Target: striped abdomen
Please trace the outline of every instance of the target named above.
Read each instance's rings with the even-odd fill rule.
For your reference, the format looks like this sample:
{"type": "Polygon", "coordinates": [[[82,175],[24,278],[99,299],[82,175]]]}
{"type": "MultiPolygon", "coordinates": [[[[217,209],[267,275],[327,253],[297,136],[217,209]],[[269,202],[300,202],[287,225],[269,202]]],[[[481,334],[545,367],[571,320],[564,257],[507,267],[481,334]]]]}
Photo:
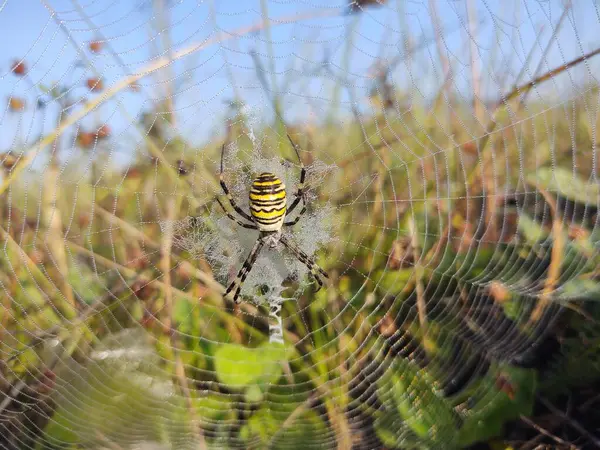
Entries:
{"type": "Polygon", "coordinates": [[[253,182],[251,188],[249,196],[250,200],[250,212],[256,223],[261,231],[276,231],[280,230],[283,224],[286,212],[286,193],[284,183],[274,174],[265,172],[260,174],[253,182]]]}

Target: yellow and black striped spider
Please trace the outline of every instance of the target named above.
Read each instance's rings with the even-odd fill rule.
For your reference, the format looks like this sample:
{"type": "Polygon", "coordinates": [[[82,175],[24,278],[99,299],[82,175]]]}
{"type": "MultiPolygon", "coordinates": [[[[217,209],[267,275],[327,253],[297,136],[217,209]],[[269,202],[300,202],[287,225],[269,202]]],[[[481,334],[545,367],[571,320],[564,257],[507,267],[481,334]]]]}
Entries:
{"type": "Polygon", "coordinates": [[[239,303],[238,299],[243,284],[264,245],[274,248],[281,242],[294,256],[308,268],[318,284],[318,290],[324,285],[321,277],[328,278],[327,273],[322,269],[304,252],[288,239],[281,234],[282,227],[295,225],[306,211],[306,200],[304,186],[306,175],[306,170],[303,164],[297,147],[288,134],[289,140],[296,153],[301,166],[300,182],[294,200],[287,209],[286,188],[283,182],[273,173],[263,172],[253,180],[249,195],[250,215],[237,205],[224,180],[223,173],[223,164],[225,145],[222,146],[220,173],[219,178],[221,187],[231,206],[246,222],[239,219],[226,209],[221,201],[217,196],[217,201],[227,216],[241,227],[260,231],[257,240],[236,277],[226,289],[225,296],[233,292],[233,301],[239,303]],[[290,221],[285,221],[286,215],[290,215],[302,200],[303,206],[296,218],[290,221]]]}

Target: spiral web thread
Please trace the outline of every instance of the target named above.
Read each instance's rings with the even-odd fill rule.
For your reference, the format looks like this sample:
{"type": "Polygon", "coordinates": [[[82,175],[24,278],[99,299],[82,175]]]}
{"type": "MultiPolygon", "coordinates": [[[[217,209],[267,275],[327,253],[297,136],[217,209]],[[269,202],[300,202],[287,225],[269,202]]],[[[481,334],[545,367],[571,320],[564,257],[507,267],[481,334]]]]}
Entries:
{"type": "Polygon", "coordinates": [[[485,373],[530,359],[565,307],[597,295],[593,282],[598,250],[596,128],[598,117],[597,60],[599,12],[596,2],[526,1],[500,6],[488,1],[273,2],[71,2],[32,3],[26,29],[15,23],[24,6],[12,1],[0,5],[0,27],[18,37],[3,47],[2,94],[8,102],[0,117],[2,155],[0,293],[4,307],[0,322],[0,448],[71,445],[92,448],[379,448],[458,446],[450,437],[458,422],[484,415],[507,396],[506,390],[479,381],[485,373]],[[285,136],[287,131],[297,143],[308,172],[308,213],[285,234],[327,271],[331,282],[317,295],[306,268],[282,248],[263,251],[246,282],[240,307],[222,298],[223,287],[234,277],[258,235],[231,222],[217,205],[220,146],[226,141],[225,177],[238,204],[248,212],[247,188],[258,171],[273,171],[283,179],[292,198],[299,175],[299,164],[285,136]],[[281,320],[281,346],[267,345],[273,322],[281,320]],[[20,75],[11,57],[26,64],[20,75]],[[442,406],[461,396],[446,413],[442,406]],[[432,424],[423,432],[416,422],[432,424]]]}

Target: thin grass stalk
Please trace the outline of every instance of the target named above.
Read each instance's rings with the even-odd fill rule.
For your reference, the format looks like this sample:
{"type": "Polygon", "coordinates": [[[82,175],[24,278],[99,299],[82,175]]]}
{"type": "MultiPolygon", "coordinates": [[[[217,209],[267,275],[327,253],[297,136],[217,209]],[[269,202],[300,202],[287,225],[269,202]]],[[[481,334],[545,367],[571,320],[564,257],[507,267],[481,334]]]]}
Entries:
{"type": "Polygon", "coordinates": [[[427,318],[426,301],[424,291],[423,278],[424,270],[420,262],[420,245],[418,237],[418,231],[414,220],[411,217],[408,222],[409,233],[411,238],[412,256],[414,260],[414,267],[417,302],[417,309],[420,327],[423,333],[423,336],[425,340],[427,333],[427,318]]]}
{"type": "Polygon", "coordinates": [[[192,431],[196,441],[197,450],[207,450],[207,445],[202,430],[199,419],[196,413],[196,409],[192,400],[192,392],[189,387],[188,380],[185,372],[185,368],[178,349],[174,347],[176,362],[175,369],[177,378],[182,392],[191,421],[192,431]]]}
{"type": "MultiPolygon", "coordinates": [[[[350,24],[347,26],[344,48],[341,65],[341,71],[345,74],[349,72],[349,69],[352,58],[352,50],[354,47],[354,42],[355,32],[360,20],[361,14],[357,14],[352,17],[350,24]]],[[[342,88],[341,83],[346,81],[336,76],[336,83],[334,87],[330,110],[328,116],[328,122],[333,122],[338,115],[341,99],[341,90],[342,88]]]]}
{"type": "Polygon", "coordinates": [[[174,115],[174,92],[173,85],[175,77],[173,75],[173,57],[168,8],[165,4],[165,0],[155,0],[155,9],[157,17],[158,27],[162,40],[163,50],[167,53],[167,57],[170,62],[165,69],[167,72],[166,80],[163,80],[165,88],[165,106],[168,112],[169,122],[171,126],[175,126],[176,122],[176,119],[174,115]]]}
{"type": "Polygon", "coordinates": [[[57,137],[54,143],[54,147],[50,158],[50,162],[44,174],[41,203],[41,221],[46,231],[45,242],[49,254],[53,261],[58,273],[54,277],[56,282],[61,286],[61,291],[72,309],[77,309],[76,301],[69,280],[69,266],[64,243],[62,218],[58,203],[60,196],[60,172],[58,158],[59,141],[57,137]]]}
{"type": "Polygon", "coordinates": [[[324,398],[324,401],[328,415],[329,420],[332,425],[333,429],[336,434],[337,450],[347,450],[352,448],[352,435],[348,421],[344,414],[340,411],[335,403],[331,399],[331,393],[324,398]]]}
{"type": "MultiPolygon", "coordinates": [[[[476,10],[472,0],[467,0],[467,18],[469,47],[471,71],[471,79],[473,91],[473,96],[472,105],[475,118],[478,124],[484,124],[483,110],[481,99],[481,88],[480,84],[481,76],[479,64],[479,53],[477,48],[476,10]]],[[[496,180],[493,154],[489,160],[485,154],[484,158],[487,162],[481,169],[486,173],[483,177],[485,188],[485,211],[486,235],[488,240],[496,240],[498,233],[496,219],[497,206],[496,199],[496,180]]]]}
{"type": "Polygon", "coordinates": [[[171,285],[171,256],[173,237],[173,226],[177,208],[176,201],[177,197],[171,196],[166,201],[166,225],[161,242],[159,267],[161,268],[163,282],[165,286],[164,293],[166,314],[163,320],[164,329],[165,333],[171,334],[172,328],[173,295],[171,285]]]}
{"type": "MultiPolygon", "coordinates": [[[[219,51],[225,63],[224,65],[231,88],[234,94],[234,101],[241,102],[242,96],[239,91],[239,88],[236,82],[231,68],[232,66],[227,57],[227,52],[223,51],[223,47],[219,45],[219,51]]],[[[210,16],[215,32],[218,29],[218,25],[216,17],[215,4],[216,0],[211,0],[209,8],[209,12],[210,16]]]]}
{"type": "MultiPolygon", "coordinates": [[[[439,15],[437,9],[437,5],[436,0],[429,0],[429,5],[430,15],[434,32],[436,45],[439,59],[442,66],[443,74],[443,79],[448,79],[451,77],[450,73],[451,69],[448,58],[446,56],[444,50],[444,43],[442,38],[443,34],[442,27],[439,20],[439,15]]],[[[447,88],[446,82],[443,87],[447,88]]]]}
{"type": "MultiPolygon", "coordinates": [[[[566,3],[563,12],[560,17],[555,27],[554,27],[552,35],[547,45],[546,46],[538,64],[538,65],[533,73],[533,78],[537,77],[541,70],[543,66],[547,61],[547,56],[551,48],[552,44],[556,39],[572,5],[570,0],[568,0],[568,3],[566,3]]],[[[520,101],[520,107],[523,107],[529,94],[530,90],[527,90],[523,95],[520,101]]]]}
{"type": "Polygon", "coordinates": [[[270,83],[271,95],[275,117],[276,130],[280,136],[284,134],[285,126],[285,119],[281,108],[280,99],[278,93],[278,89],[276,75],[275,58],[271,33],[270,21],[268,11],[268,0],[261,0],[261,13],[264,25],[263,32],[264,30],[266,43],[270,76],[270,83]]]}
{"type": "Polygon", "coordinates": [[[482,124],[483,118],[483,110],[481,102],[481,90],[480,86],[481,76],[479,64],[479,53],[477,47],[477,30],[476,26],[477,14],[472,0],[467,0],[467,17],[469,41],[471,75],[473,90],[473,109],[478,122],[482,124]]]}
{"type": "Polygon", "coordinates": [[[529,318],[529,325],[533,326],[537,323],[548,306],[552,299],[552,295],[556,289],[556,285],[559,279],[566,245],[562,221],[558,211],[555,199],[544,189],[538,185],[536,187],[543,196],[551,211],[552,217],[552,241],[551,258],[541,295],[536,305],[529,318]]]}
{"type": "Polygon", "coordinates": [[[588,438],[596,448],[600,448],[600,439],[590,432],[576,420],[568,415],[570,414],[564,412],[553,405],[550,401],[545,398],[538,395],[537,397],[545,407],[549,409],[552,413],[558,416],[579,433],[584,436],[588,438]]]}

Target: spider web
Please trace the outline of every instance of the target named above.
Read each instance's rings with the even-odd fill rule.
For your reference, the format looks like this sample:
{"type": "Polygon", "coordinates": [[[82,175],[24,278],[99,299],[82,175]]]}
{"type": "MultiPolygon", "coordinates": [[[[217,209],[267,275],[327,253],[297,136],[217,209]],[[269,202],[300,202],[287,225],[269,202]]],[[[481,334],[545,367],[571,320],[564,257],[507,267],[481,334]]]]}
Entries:
{"type": "MultiPolygon", "coordinates": [[[[241,266],[256,240],[256,233],[240,233],[239,226],[224,215],[222,208],[213,202],[205,216],[190,216],[174,222],[165,221],[161,225],[163,232],[169,227],[173,227],[174,245],[196,258],[204,257],[213,269],[214,276],[226,285],[232,271],[237,272],[237,268],[241,266]]],[[[262,149],[254,142],[246,157],[251,158],[248,170],[244,169],[243,162],[237,157],[227,157],[224,161],[227,171],[237,175],[226,181],[229,189],[238,205],[245,211],[249,211],[248,190],[254,176],[265,171],[273,173],[282,180],[291,193],[295,192],[294,185],[298,183],[301,166],[292,164],[278,157],[269,158],[262,155],[262,149]]],[[[259,270],[252,270],[242,290],[242,294],[250,294],[256,291],[255,286],[263,286],[270,297],[279,298],[287,286],[283,284],[288,278],[300,281],[297,295],[307,287],[304,279],[308,271],[305,265],[295,258],[282,256],[280,249],[273,251],[266,249],[261,253],[255,265],[259,270]]],[[[300,225],[294,227],[294,232],[283,231],[284,236],[293,238],[296,244],[310,255],[331,240],[334,221],[334,207],[329,204],[322,204],[315,210],[302,215],[300,225]]],[[[306,201],[309,205],[317,198],[316,190],[335,169],[334,165],[328,166],[318,161],[307,166],[306,201]]],[[[237,153],[236,149],[229,148],[228,152],[237,153]]]]}
{"type": "Polygon", "coordinates": [[[0,116],[0,206],[2,251],[0,259],[0,448],[367,448],[458,448],[495,435],[484,423],[512,420],[509,409],[525,414],[537,384],[533,372],[547,339],[568,310],[586,314],[584,300],[597,300],[598,224],[596,49],[600,13],[595,2],[529,1],[498,5],[489,1],[219,2],[73,2],[33,2],[23,25],[24,5],[11,1],[0,5],[0,25],[11,37],[3,48],[2,93],[7,102],[0,116]],[[240,208],[248,212],[248,190],[254,175],[270,170],[284,180],[290,205],[299,182],[300,165],[287,139],[288,132],[299,148],[307,173],[307,213],[283,234],[328,272],[328,284],[317,293],[307,268],[282,247],[263,250],[246,281],[240,306],[221,296],[242,265],[259,234],[229,220],[214,199],[222,194],[218,181],[221,146],[226,142],[225,179],[240,208]],[[278,306],[282,345],[269,342],[273,303],[278,306]]]}

